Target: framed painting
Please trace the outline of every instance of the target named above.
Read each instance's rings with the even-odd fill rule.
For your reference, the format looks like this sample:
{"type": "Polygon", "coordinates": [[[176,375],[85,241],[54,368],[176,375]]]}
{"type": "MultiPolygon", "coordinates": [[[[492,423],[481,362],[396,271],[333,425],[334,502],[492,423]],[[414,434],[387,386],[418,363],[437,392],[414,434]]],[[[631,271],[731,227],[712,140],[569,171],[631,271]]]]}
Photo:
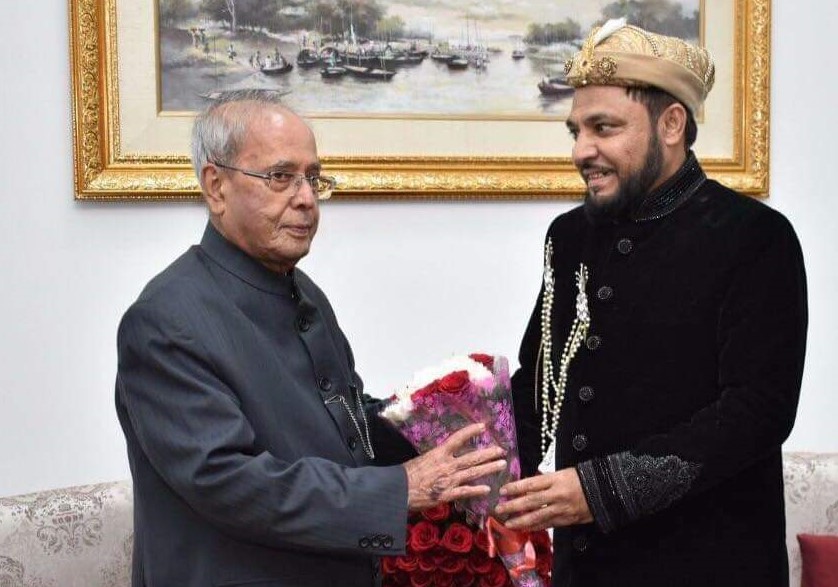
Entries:
{"type": "Polygon", "coordinates": [[[564,61],[576,51],[590,29],[610,17],[627,16],[630,23],[700,43],[712,52],[717,66],[716,84],[700,114],[696,150],[709,175],[744,194],[767,195],[769,171],[770,0],[535,0],[514,4],[503,0],[261,0],[70,0],[72,102],[76,198],[86,200],[194,199],[200,193],[189,160],[189,136],[193,115],[225,90],[256,87],[282,92],[287,103],[311,122],[325,169],[339,181],[334,198],[371,198],[522,199],[579,197],[583,186],[570,160],[572,141],[564,125],[573,95],[562,79],[564,61]]]}

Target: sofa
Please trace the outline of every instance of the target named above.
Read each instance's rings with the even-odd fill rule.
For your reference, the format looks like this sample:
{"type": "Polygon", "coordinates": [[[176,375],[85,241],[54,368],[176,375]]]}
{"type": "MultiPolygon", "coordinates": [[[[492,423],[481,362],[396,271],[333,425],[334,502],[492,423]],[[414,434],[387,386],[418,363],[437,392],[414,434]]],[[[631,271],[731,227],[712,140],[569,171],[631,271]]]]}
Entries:
{"type": "MultiPolygon", "coordinates": [[[[114,482],[64,488],[11,497],[0,498],[0,587],[128,587],[130,583],[130,567],[132,538],[132,489],[129,481],[114,482]]],[[[798,533],[838,535],[838,453],[790,453],[785,454],[784,468],[788,546],[792,587],[800,586],[801,558],[796,537],[798,533]]]]}
{"type": "Polygon", "coordinates": [[[133,538],[133,521],[132,517],[133,497],[131,484],[128,480],[64,488],[11,497],[0,498],[0,587],[130,587],[130,567],[133,538]]]}

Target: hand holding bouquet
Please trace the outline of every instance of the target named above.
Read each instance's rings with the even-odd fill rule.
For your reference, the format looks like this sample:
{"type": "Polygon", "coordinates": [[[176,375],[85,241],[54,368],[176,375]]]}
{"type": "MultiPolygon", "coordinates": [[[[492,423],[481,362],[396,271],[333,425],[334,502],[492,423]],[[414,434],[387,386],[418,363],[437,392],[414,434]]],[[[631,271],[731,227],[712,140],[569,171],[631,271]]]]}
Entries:
{"type": "Polygon", "coordinates": [[[485,423],[485,431],[474,437],[473,445],[476,450],[499,445],[504,450],[507,463],[502,471],[477,480],[472,483],[491,487],[488,495],[469,499],[462,504],[470,521],[485,529],[488,537],[490,554],[498,554],[506,565],[514,585],[532,587],[544,585],[535,570],[536,564],[534,550],[528,534],[507,529],[496,517],[495,508],[504,498],[499,495],[500,486],[521,478],[507,359],[481,354],[474,354],[467,357],[454,357],[433,368],[419,372],[412,382],[393,396],[382,411],[381,416],[392,423],[419,453],[428,453],[457,431],[473,423],[485,423]]]}

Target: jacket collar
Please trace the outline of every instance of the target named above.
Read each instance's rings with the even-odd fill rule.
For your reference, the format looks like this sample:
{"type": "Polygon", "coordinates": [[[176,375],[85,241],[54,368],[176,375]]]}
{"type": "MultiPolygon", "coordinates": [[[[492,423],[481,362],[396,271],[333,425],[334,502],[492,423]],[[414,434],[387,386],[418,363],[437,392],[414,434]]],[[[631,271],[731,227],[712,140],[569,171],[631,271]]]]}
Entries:
{"type": "Polygon", "coordinates": [[[281,274],[270,270],[244,252],[221,235],[211,222],[208,222],[201,241],[200,247],[207,256],[217,264],[230,273],[254,287],[270,293],[292,297],[296,291],[296,268],[285,274],[281,274]]]}
{"type": "Polygon", "coordinates": [[[690,151],[685,161],[679,170],[669,179],[643,199],[634,211],[631,218],[635,222],[643,222],[658,219],[668,215],[686,202],[701,186],[707,178],[698,161],[693,151],[690,151]]]}

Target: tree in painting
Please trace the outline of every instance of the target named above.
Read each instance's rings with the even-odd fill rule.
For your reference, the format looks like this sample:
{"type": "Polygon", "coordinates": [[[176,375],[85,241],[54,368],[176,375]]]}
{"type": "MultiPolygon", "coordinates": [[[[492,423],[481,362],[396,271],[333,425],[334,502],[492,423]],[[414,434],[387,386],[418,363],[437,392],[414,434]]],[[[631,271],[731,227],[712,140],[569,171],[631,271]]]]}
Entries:
{"type": "Polygon", "coordinates": [[[697,9],[690,15],[683,14],[682,6],[678,3],[670,0],[620,0],[610,3],[602,9],[602,18],[600,23],[613,18],[626,17],[629,23],[653,32],[684,38],[693,38],[697,37],[699,14],[697,9]]]}

